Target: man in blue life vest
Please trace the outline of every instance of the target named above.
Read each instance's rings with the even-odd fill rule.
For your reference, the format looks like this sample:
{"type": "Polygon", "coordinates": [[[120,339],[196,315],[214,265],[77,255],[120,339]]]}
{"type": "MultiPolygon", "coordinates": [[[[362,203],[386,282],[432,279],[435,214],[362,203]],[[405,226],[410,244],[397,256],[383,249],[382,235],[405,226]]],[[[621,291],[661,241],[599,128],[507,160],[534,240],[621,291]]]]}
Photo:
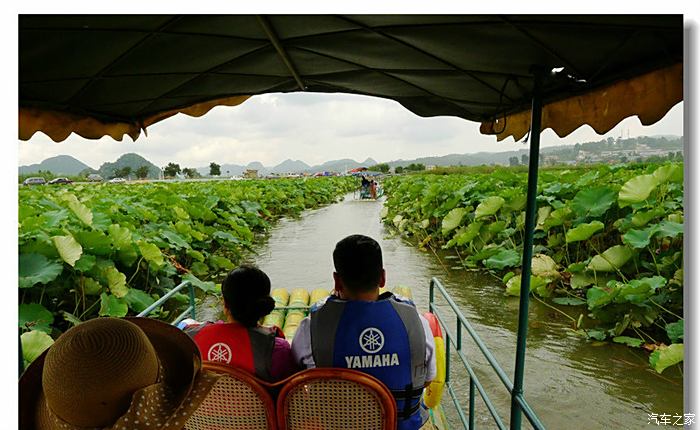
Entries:
{"type": "Polygon", "coordinates": [[[433,428],[428,419],[428,412],[421,400],[423,389],[436,376],[435,347],[433,336],[427,321],[419,315],[412,302],[389,293],[379,294],[379,289],[385,285],[386,277],[379,244],[371,238],[363,235],[351,235],[337,243],[333,255],[335,270],[333,274],[335,286],[334,294],[311,308],[310,316],[302,320],[292,343],[292,354],[296,362],[303,367],[334,367],[360,370],[381,380],[392,392],[397,404],[399,430],[412,430],[433,428]]]}

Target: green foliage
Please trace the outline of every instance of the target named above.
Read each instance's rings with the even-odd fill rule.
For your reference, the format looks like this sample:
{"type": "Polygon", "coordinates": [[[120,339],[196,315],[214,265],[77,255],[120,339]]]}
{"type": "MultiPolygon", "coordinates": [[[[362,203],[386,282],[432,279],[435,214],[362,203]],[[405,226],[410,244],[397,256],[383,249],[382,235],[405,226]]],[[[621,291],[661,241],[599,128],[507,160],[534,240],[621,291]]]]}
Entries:
{"type": "MultiPolygon", "coordinates": [[[[683,287],[683,163],[654,164],[650,163],[612,166],[568,167],[541,170],[539,176],[538,205],[531,284],[533,294],[550,297],[554,304],[573,306],[587,305],[589,318],[575,324],[591,338],[599,340],[617,338],[616,342],[636,347],[638,337],[645,338],[644,331],[659,344],[682,341],[683,287]]],[[[527,174],[520,168],[491,167],[487,169],[471,167],[389,178],[384,183],[387,200],[383,217],[386,223],[399,219],[401,235],[416,236],[416,243],[432,242],[435,248],[455,249],[467,267],[495,271],[516,270],[503,277],[506,295],[520,295],[520,277],[516,269],[521,263],[514,257],[522,255],[527,174]]]]}
{"type": "Polygon", "coordinates": [[[658,373],[662,373],[668,367],[683,361],[684,357],[684,344],[675,344],[665,347],[660,347],[651,353],[649,360],[651,367],[655,369],[658,373]]]}
{"type": "Polygon", "coordinates": [[[21,334],[20,339],[24,363],[25,368],[54,343],[53,339],[46,333],[42,331],[31,331],[21,334]]]}
{"type": "Polygon", "coordinates": [[[174,163],[170,162],[168,165],[163,168],[163,173],[165,177],[174,177],[181,172],[181,168],[180,168],[179,164],[174,163]]]}
{"type": "Polygon", "coordinates": [[[210,170],[209,173],[210,176],[220,176],[221,174],[221,166],[215,162],[211,162],[209,166],[210,170]]]}
{"type": "Polygon", "coordinates": [[[256,234],[265,233],[275,220],[283,216],[295,216],[307,209],[334,202],[340,196],[353,189],[353,178],[325,178],[206,182],[130,184],[118,187],[101,184],[74,187],[69,190],[57,187],[22,187],[19,191],[19,262],[20,324],[23,328],[58,333],[81,321],[99,316],[123,316],[137,314],[186,279],[206,293],[219,292],[215,285],[253,249],[256,234]]]}

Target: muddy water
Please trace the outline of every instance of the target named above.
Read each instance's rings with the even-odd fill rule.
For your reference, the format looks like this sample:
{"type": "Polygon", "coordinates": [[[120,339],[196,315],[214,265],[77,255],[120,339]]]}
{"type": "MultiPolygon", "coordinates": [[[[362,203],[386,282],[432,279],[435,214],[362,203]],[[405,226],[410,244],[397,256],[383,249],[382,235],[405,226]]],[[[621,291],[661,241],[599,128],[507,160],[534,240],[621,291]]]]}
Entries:
{"type": "MultiPolygon", "coordinates": [[[[447,254],[423,252],[383,228],[380,220],[381,202],[355,201],[350,194],[343,202],[305,213],[300,219],[282,219],[250,259],[269,274],[274,287],[332,288],[332,250],[337,241],[350,234],[365,234],[378,240],[383,250],[388,286],[411,286],[418,308],[424,312],[428,307],[428,288],[430,277],[438,277],[512,380],[515,352],[518,299],[504,296],[500,281],[488,274],[458,270],[454,259],[447,254]]],[[[648,368],[647,355],[618,344],[604,344],[596,346],[572,333],[570,319],[533,299],[530,306],[530,321],[526,361],[525,396],[548,429],[628,429],[649,428],[649,413],[683,414],[683,380],[678,368],[667,369],[661,377],[648,368]]],[[[473,367],[505,422],[509,419],[509,395],[465,331],[463,343],[473,367]]],[[[468,378],[454,355],[452,381],[458,391],[462,405],[468,405],[468,378]]],[[[477,399],[476,422],[478,428],[497,428],[483,402],[477,399]]],[[[448,395],[442,401],[453,428],[461,428],[448,395]]],[[[561,310],[576,318],[586,308],[560,306],[561,310]]],[[[444,315],[449,309],[438,300],[444,315]]]]}

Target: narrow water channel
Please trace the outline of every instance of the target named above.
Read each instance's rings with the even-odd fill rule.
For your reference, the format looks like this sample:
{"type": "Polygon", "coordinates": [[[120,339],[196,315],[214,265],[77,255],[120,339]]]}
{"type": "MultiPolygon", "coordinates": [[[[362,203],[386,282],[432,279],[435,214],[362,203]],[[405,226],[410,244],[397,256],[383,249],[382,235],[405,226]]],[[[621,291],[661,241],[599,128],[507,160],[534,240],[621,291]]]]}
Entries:
{"type": "MultiPolygon", "coordinates": [[[[298,219],[283,219],[276,225],[251,259],[270,276],[273,287],[298,288],[332,288],[332,251],[336,242],[349,234],[365,234],[378,240],[383,251],[388,286],[410,286],[420,312],[428,309],[429,280],[433,277],[439,278],[512,381],[515,356],[518,298],[504,296],[501,282],[489,274],[455,269],[455,261],[447,254],[422,252],[384,228],[380,220],[381,202],[356,201],[349,194],[343,202],[307,212],[298,219]]],[[[546,427],[552,429],[648,429],[650,413],[683,415],[683,380],[679,369],[673,367],[660,376],[648,367],[648,354],[621,345],[606,343],[597,346],[571,333],[570,320],[535,300],[531,300],[524,394],[546,427]]],[[[463,343],[467,356],[506,424],[509,419],[509,394],[465,331],[463,343]]],[[[463,406],[467,405],[469,388],[466,373],[452,355],[452,377],[463,406]]],[[[477,399],[476,423],[478,428],[497,428],[484,404],[477,399]]],[[[453,428],[461,428],[449,397],[446,392],[442,402],[453,428]]],[[[561,306],[562,310],[575,318],[586,309],[561,306]]],[[[440,305],[446,314],[449,308],[440,305]]]]}

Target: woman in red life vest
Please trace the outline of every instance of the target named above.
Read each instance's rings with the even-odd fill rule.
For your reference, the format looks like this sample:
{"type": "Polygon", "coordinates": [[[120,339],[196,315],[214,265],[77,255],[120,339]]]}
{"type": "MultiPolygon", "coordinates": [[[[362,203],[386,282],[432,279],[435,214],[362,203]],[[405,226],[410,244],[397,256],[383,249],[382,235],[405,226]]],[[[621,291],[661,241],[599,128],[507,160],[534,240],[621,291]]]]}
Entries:
{"type": "Polygon", "coordinates": [[[185,320],[184,331],[192,337],[200,350],[203,360],[224,363],[247,371],[266,381],[272,382],[284,379],[298,370],[292,358],[289,343],[279,329],[267,328],[258,325],[258,321],[274,309],[275,301],[270,296],[270,281],[268,276],[257,267],[245,265],[237,268],[230,272],[222,284],[222,291],[226,321],[200,323],[193,320],[185,320]]]}

